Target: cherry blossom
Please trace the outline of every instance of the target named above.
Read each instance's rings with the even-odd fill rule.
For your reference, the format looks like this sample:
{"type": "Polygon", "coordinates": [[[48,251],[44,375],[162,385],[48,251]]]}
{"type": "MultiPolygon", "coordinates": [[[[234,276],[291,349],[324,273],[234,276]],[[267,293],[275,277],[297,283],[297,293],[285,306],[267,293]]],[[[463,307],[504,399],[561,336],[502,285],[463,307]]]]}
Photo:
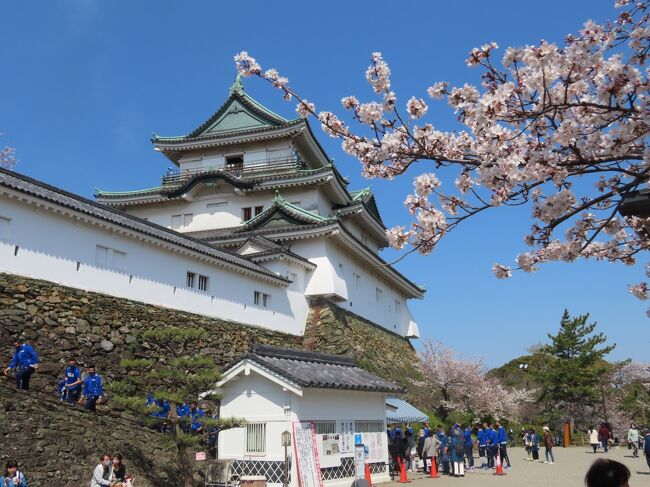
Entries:
{"type": "MultiPolygon", "coordinates": [[[[15,155],[15,149],[11,147],[5,147],[0,149],[0,167],[5,168],[11,169],[16,162],[15,155]]],[[[0,132],[0,136],[2,135],[0,132]]]]}
{"type": "Polygon", "coordinates": [[[621,9],[615,21],[601,24],[589,20],[561,43],[542,41],[537,44],[505,48],[499,61],[495,42],[471,50],[466,64],[482,71],[482,85],[451,86],[445,81],[430,80],[427,92],[431,100],[446,100],[452,116],[465,126],[461,130],[450,132],[437,129],[431,116],[442,117],[442,107],[430,108],[417,94],[408,97],[405,106],[398,103],[398,95],[391,90],[391,69],[380,52],[372,53],[365,77],[371,88],[370,101],[354,95],[342,98],[346,121],[329,112],[316,113],[286,82],[278,83],[280,76],[275,69],[263,73],[257,61],[244,51],[235,57],[240,74],[260,77],[282,91],[285,97],[298,98],[301,116],[317,116],[325,132],[340,139],[345,152],[359,159],[363,176],[393,180],[413,167],[435,168],[438,181],[456,183],[429,185],[417,179],[414,194],[404,200],[412,220],[409,226],[399,225],[387,233],[393,246],[427,254],[434,250],[440,239],[477,214],[500,208],[523,206],[530,209],[530,231],[523,240],[530,249],[516,258],[517,267],[497,264],[492,269],[498,278],[510,277],[516,269],[532,272],[541,264],[553,261],[571,262],[581,258],[635,265],[638,253],[650,249],[650,218],[619,214],[625,194],[646,188],[650,179],[650,149],[648,141],[650,106],[647,60],[650,53],[649,2],[617,0],[616,7],[621,9]]]}

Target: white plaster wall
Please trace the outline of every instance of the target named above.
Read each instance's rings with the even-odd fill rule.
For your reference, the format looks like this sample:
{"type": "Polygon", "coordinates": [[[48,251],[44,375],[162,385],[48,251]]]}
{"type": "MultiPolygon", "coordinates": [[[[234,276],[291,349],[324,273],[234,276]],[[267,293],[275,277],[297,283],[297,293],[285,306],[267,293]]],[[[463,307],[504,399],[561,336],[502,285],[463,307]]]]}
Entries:
{"type": "MultiPolygon", "coordinates": [[[[190,201],[176,200],[168,203],[138,206],[125,206],[125,211],[137,217],[143,218],[160,225],[171,229],[172,215],[193,214],[192,223],[177,230],[181,232],[200,231],[241,226],[242,208],[247,207],[253,208],[254,217],[254,206],[263,206],[265,210],[271,205],[275,191],[263,191],[247,194],[235,193],[230,185],[222,183],[212,187],[205,188],[190,201]],[[228,203],[215,209],[208,208],[207,204],[224,202],[228,203]]],[[[288,202],[300,202],[300,206],[305,209],[313,209],[317,207],[317,193],[315,189],[307,190],[299,188],[287,188],[280,193],[288,202]]]]}
{"type": "Polygon", "coordinates": [[[339,306],[403,336],[407,334],[409,322],[412,318],[407,306],[407,300],[404,295],[387,281],[380,277],[370,264],[363,263],[350,251],[344,248],[332,238],[317,240],[306,240],[295,242],[291,250],[315,263],[319,266],[309,278],[306,288],[305,295],[327,294],[339,291],[346,301],[338,303],[339,306]],[[376,288],[381,289],[381,302],[377,302],[376,288]],[[358,288],[354,274],[360,276],[358,288]],[[396,306],[395,301],[399,301],[400,305],[396,306]],[[345,288],[345,295],[341,290],[345,288]]]}
{"type": "Polygon", "coordinates": [[[180,170],[214,167],[220,167],[224,165],[226,156],[244,155],[244,164],[255,164],[262,163],[270,159],[274,159],[292,156],[292,145],[291,140],[285,140],[262,143],[231,145],[226,148],[220,148],[215,150],[190,153],[186,155],[179,160],[179,166],[180,170]]]}
{"type": "Polygon", "coordinates": [[[7,239],[0,243],[0,271],[48,280],[65,285],[229,320],[235,321],[300,335],[304,332],[308,309],[302,290],[272,284],[208,262],[114,232],[109,229],[80,221],[0,195],[0,216],[11,219],[7,239]],[[125,268],[122,272],[95,265],[96,244],[126,253],[125,268]],[[206,292],[184,287],[187,271],[208,276],[209,286],[206,292]],[[271,295],[271,305],[267,308],[253,305],[254,289],[271,295]],[[16,246],[20,248],[15,256],[16,246]]]}
{"type": "MultiPolygon", "coordinates": [[[[242,417],[249,422],[266,422],[266,454],[255,457],[246,455],[246,428],[227,430],[219,434],[219,457],[226,459],[256,459],[264,461],[284,460],[284,451],[280,439],[283,431],[291,430],[291,421],[299,421],[360,420],[385,422],[385,395],[378,393],[324,389],[304,389],[302,397],[282,388],[281,386],[251,371],[250,375],[240,374],[237,378],[226,383],[222,389],[221,418],[242,417]]],[[[333,481],[324,481],[327,486],[350,485],[350,479],[340,479],[333,481]]],[[[292,486],[298,487],[297,474],[295,467],[296,462],[292,460],[292,486]]],[[[373,475],[373,481],[388,481],[387,474],[373,475]]],[[[384,442],[384,457],[388,459],[387,442],[384,442]]],[[[293,446],[288,454],[293,457],[293,446]]]]}

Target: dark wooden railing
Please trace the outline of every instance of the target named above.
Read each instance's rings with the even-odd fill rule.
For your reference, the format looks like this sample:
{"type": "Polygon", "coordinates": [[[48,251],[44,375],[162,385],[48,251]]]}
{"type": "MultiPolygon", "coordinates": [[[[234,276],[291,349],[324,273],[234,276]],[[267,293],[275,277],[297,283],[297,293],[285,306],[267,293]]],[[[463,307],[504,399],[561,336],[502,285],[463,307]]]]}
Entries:
{"type": "Polygon", "coordinates": [[[304,162],[294,156],[286,158],[268,159],[264,161],[240,164],[235,163],[191,169],[181,170],[170,170],[163,176],[162,181],[163,186],[174,186],[179,185],[199,175],[206,175],[216,173],[227,173],[236,177],[253,177],[284,172],[293,172],[305,167],[304,162]]]}

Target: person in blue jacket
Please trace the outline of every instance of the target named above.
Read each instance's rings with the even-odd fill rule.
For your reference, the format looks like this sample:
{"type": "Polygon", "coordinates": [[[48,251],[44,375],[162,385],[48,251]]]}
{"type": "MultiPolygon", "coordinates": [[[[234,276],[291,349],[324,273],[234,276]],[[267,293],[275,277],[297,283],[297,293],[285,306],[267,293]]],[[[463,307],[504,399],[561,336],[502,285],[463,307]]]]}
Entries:
{"type": "Polygon", "coordinates": [[[16,369],[15,378],[17,389],[28,390],[31,376],[38,367],[39,359],[35,350],[30,344],[16,340],[14,343],[15,347],[15,351],[11,360],[8,366],[3,372],[6,377],[10,371],[16,369]]]}
{"type": "Polygon", "coordinates": [[[196,405],[193,401],[190,405],[190,419],[191,421],[190,430],[192,434],[201,434],[203,431],[203,423],[199,420],[205,416],[205,412],[196,405]]]}
{"type": "Polygon", "coordinates": [[[440,441],[440,446],[442,469],[444,475],[449,475],[450,471],[450,463],[451,459],[449,454],[448,443],[448,438],[443,429],[442,426],[438,426],[438,430],[436,435],[440,441]]]}
{"type": "Polygon", "coordinates": [[[18,463],[14,460],[9,460],[6,465],[4,476],[0,476],[0,486],[5,487],[27,487],[28,485],[27,481],[23,473],[18,470],[18,463]]]}
{"type": "Polygon", "coordinates": [[[181,429],[186,433],[188,433],[190,428],[190,406],[188,403],[184,403],[176,408],[177,415],[181,429]]]}
{"type": "Polygon", "coordinates": [[[75,358],[70,358],[68,362],[68,367],[64,370],[65,382],[63,385],[64,389],[64,395],[66,402],[73,404],[77,403],[81,394],[83,381],[81,371],[78,367],[75,358]]]}
{"type": "Polygon", "coordinates": [[[101,376],[96,373],[96,369],[94,365],[89,365],[87,368],[87,374],[84,380],[82,395],[86,400],[85,409],[91,411],[96,411],[96,403],[103,394],[103,385],[101,376]]]}
{"type": "Polygon", "coordinates": [[[496,422],[495,425],[498,429],[497,428],[499,448],[498,449],[500,457],[501,463],[504,468],[510,468],[511,466],[507,452],[507,446],[508,442],[507,433],[506,429],[499,423],[501,422],[496,422]]]}
{"type": "Polygon", "coordinates": [[[485,433],[486,435],[486,442],[487,464],[488,469],[495,468],[495,458],[498,448],[498,435],[493,426],[488,426],[488,427],[485,433]]]}
{"type": "Polygon", "coordinates": [[[479,457],[486,458],[481,465],[481,468],[486,469],[487,467],[487,447],[488,427],[487,423],[484,423],[482,428],[480,428],[477,434],[479,453],[479,457]]]}
{"type": "Polygon", "coordinates": [[[470,471],[474,469],[473,445],[472,432],[472,427],[468,424],[463,433],[464,443],[464,449],[465,457],[467,461],[467,467],[470,471]]]}
{"type": "Polygon", "coordinates": [[[649,469],[650,467],[650,429],[646,429],[644,435],[644,447],[643,452],[645,456],[649,469]]]}

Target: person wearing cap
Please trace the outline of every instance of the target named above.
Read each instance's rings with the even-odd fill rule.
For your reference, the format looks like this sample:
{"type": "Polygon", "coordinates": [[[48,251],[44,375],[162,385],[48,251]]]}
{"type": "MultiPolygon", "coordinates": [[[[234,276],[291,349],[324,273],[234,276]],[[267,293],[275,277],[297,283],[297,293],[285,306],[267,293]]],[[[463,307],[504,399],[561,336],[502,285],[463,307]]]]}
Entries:
{"type": "Polygon", "coordinates": [[[552,450],[553,446],[553,438],[548,426],[543,426],[543,439],[545,447],[545,455],[546,461],[543,463],[550,464],[554,464],[554,458],[552,450]]]}
{"type": "Polygon", "coordinates": [[[28,390],[31,376],[38,367],[39,359],[35,349],[29,344],[16,339],[14,343],[15,349],[13,356],[8,366],[3,372],[6,377],[10,371],[16,369],[15,379],[17,389],[28,390]]]}

